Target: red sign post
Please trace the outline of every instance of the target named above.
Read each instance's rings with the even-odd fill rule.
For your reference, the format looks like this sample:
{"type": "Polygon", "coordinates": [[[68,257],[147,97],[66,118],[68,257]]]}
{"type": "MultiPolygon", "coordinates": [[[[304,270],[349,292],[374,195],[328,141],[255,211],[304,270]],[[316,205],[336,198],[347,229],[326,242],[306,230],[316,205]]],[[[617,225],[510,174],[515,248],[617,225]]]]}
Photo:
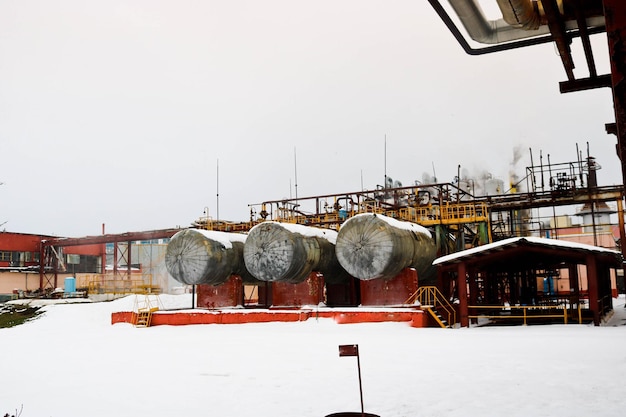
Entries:
{"type": "Polygon", "coordinates": [[[361,417],[365,416],[364,410],[363,395],[361,378],[360,361],[358,347],[357,343],[350,345],[339,345],[339,357],[348,356],[357,356],[357,362],[359,385],[360,394],[361,410],[361,417]]]}

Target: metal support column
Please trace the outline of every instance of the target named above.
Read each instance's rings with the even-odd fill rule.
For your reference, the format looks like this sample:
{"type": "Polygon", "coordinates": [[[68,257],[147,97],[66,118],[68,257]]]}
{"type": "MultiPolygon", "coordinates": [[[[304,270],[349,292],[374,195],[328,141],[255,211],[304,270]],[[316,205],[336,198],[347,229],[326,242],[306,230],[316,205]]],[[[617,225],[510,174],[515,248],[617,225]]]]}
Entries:
{"type": "Polygon", "coordinates": [[[468,310],[468,298],[466,277],[467,273],[467,268],[465,262],[460,262],[457,267],[457,289],[459,301],[460,323],[460,327],[469,327],[468,310]]]}
{"type": "Polygon", "coordinates": [[[623,255],[626,254],[626,234],[624,217],[624,213],[623,202],[621,198],[617,200],[617,212],[619,229],[620,243],[620,249],[623,255]]]}
{"type": "Polygon", "coordinates": [[[611,78],[616,124],[615,132],[617,136],[617,153],[621,162],[623,180],[623,184],[626,184],[626,3],[622,0],[603,0],[605,18],[610,60],[611,64],[611,78]]]}
{"type": "Polygon", "coordinates": [[[598,281],[599,277],[596,259],[593,254],[589,254],[586,260],[588,293],[589,301],[589,308],[593,314],[593,319],[594,325],[599,326],[600,322],[599,289],[598,281]]]}

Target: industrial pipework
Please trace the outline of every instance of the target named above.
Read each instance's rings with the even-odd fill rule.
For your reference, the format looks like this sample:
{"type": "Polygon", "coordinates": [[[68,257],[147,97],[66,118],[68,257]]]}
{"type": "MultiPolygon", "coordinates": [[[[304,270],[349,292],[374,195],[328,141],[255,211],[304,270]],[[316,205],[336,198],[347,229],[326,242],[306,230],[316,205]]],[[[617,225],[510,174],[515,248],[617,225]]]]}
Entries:
{"type": "MultiPolygon", "coordinates": [[[[449,0],[449,4],[454,10],[467,32],[473,40],[485,44],[497,44],[550,34],[550,30],[544,10],[539,3],[528,0],[496,0],[504,18],[489,21],[485,16],[478,0],[449,0]]],[[[578,29],[577,17],[569,5],[573,1],[558,1],[557,10],[567,30],[578,29]]],[[[586,24],[592,28],[603,28],[605,23],[602,14],[601,2],[596,1],[597,5],[587,2],[591,5],[585,18],[586,24]]]]}

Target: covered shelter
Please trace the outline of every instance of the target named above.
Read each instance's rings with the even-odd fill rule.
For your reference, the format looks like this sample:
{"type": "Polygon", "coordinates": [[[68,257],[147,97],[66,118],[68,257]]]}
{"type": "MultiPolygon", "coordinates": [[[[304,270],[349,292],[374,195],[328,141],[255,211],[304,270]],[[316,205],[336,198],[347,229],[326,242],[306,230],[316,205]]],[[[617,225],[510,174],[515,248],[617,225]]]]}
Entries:
{"type": "Polygon", "coordinates": [[[612,310],[612,300],[610,270],[622,268],[624,259],[619,251],[583,244],[552,239],[532,237],[515,237],[447,255],[436,259],[433,263],[438,269],[439,287],[446,296],[457,299],[461,327],[468,327],[471,320],[477,320],[480,316],[493,318],[498,316],[522,318],[525,324],[528,318],[543,319],[562,317],[566,324],[569,318],[588,319],[598,326],[603,315],[612,310]],[[569,291],[556,291],[543,284],[555,278],[568,282],[569,291]]]}

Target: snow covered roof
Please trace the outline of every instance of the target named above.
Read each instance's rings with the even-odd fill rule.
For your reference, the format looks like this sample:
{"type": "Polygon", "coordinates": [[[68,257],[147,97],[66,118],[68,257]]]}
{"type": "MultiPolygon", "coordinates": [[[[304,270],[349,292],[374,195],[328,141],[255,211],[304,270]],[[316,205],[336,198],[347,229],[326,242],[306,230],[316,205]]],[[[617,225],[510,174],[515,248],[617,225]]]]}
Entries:
{"type": "Polygon", "coordinates": [[[474,255],[497,251],[500,251],[507,247],[516,247],[521,245],[540,246],[546,247],[568,249],[579,251],[611,254],[617,256],[621,256],[621,252],[614,250],[580,243],[561,240],[535,237],[514,237],[469,249],[444,256],[438,258],[433,261],[433,265],[443,264],[453,261],[471,257],[474,255]]]}

